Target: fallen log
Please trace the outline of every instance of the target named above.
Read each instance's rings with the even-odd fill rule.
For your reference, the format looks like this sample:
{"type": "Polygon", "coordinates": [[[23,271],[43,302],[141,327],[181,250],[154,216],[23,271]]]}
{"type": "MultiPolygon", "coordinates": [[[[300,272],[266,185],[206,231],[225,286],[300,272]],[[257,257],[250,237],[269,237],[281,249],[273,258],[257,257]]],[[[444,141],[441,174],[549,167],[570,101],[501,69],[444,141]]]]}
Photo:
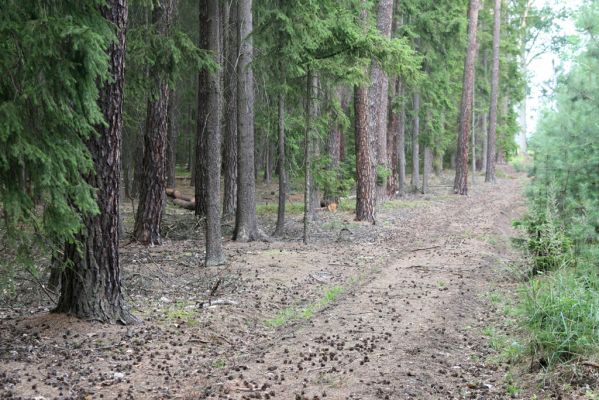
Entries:
{"type": "Polygon", "coordinates": [[[174,204],[178,206],[192,211],[195,210],[195,201],[188,201],[181,199],[177,199],[176,197],[173,201],[174,204]]]}
{"type": "Polygon", "coordinates": [[[166,188],[165,192],[167,196],[172,198],[174,199],[178,199],[183,200],[189,202],[195,202],[195,197],[193,196],[186,195],[175,189],[171,188],[166,188]]]}

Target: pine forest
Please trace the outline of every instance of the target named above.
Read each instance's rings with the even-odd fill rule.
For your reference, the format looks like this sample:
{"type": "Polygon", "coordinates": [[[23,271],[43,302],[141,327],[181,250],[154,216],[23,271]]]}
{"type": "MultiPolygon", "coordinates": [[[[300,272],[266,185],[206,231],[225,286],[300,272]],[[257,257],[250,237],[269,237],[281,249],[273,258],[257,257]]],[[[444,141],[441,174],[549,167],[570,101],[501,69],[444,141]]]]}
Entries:
{"type": "Polygon", "coordinates": [[[294,400],[443,399],[599,399],[599,0],[1,0],[0,11],[0,399],[287,399],[294,400]]]}

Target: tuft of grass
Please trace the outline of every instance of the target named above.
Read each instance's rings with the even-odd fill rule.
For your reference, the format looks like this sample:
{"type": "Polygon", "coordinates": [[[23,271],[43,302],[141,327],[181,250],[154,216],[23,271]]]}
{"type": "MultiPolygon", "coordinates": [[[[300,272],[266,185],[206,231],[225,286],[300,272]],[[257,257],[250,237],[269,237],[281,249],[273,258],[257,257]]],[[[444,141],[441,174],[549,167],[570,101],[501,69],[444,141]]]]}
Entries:
{"type": "Polygon", "coordinates": [[[168,309],[165,314],[166,319],[170,322],[177,321],[181,321],[185,323],[189,327],[197,326],[199,322],[196,317],[196,313],[195,310],[189,310],[185,307],[189,304],[185,302],[177,302],[174,306],[168,309]]]}
{"type": "Polygon", "coordinates": [[[577,268],[565,268],[546,276],[537,277],[529,282],[521,291],[522,302],[519,310],[525,324],[531,335],[530,350],[534,356],[546,361],[550,367],[559,362],[599,353],[599,276],[596,268],[580,266],[577,268]]]}
{"type": "Polygon", "coordinates": [[[334,286],[324,290],[323,295],[318,301],[302,308],[298,308],[288,307],[281,310],[276,314],[274,318],[265,321],[265,325],[272,328],[278,328],[294,321],[311,319],[318,311],[326,307],[330,303],[334,301],[345,291],[343,287],[339,286],[334,286]]]}

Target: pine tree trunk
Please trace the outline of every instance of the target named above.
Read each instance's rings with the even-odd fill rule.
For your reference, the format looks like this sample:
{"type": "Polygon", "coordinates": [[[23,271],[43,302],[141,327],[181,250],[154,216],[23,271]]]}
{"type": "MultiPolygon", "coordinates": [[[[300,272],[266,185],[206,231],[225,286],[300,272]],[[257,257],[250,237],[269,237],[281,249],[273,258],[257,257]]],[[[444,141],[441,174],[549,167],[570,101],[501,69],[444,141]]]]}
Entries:
{"type": "Polygon", "coordinates": [[[253,28],[252,19],[252,0],[238,1],[238,39],[240,46],[239,62],[237,68],[237,97],[238,127],[237,158],[238,172],[236,217],[234,235],[234,240],[245,242],[264,239],[265,235],[259,230],[257,225],[255,191],[254,132],[254,86],[252,66],[253,52],[252,32],[253,28]]]}
{"type": "Polygon", "coordinates": [[[487,147],[487,162],[485,178],[485,182],[496,183],[496,173],[495,175],[496,161],[495,157],[496,149],[496,140],[497,118],[499,79],[500,38],[500,34],[501,20],[500,16],[501,12],[501,0],[495,0],[494,11],[493,49],[493,58],[491,84],[491,98],[489,112],[489,119],[487,147]]]}
{"type": "Polygon", "coordinates": [[[305,112],[306,118],[305,126],[304,149],[305,171],[304,211],[303,230],[303,243],[308,244],[310,233],[310,225],[314,218],[314,205],[312,167],[312,161],[314,149],[314,122],[317,115],[317,107],[316,103],[317,99],[318,82],[318,78],[314,72],[310,68],[306,78],[306,108],[305,112]]]}
{"type": "MultiPolygon", "coordinates": [[[[278,98],[278,150],[279,154],[278,171],[279,182],[278,205],[277,221],[274,236],[281,237],[284,235],[285,223],[285,208],[286,204],[287,182],[285,147],[285,96],[283,93],[279,93],[278,98]]],[[[284,75],[282,65],[279,66],[282,75],[284,75]]]]}
{"type": "MultiPolygon", "coordinates": [[[[388,91],[389,81],[387,73],[383,70],[381,64],[373,58],[370,71],[370,86],[368,90],[368,108],[369,112],[368,129],[373,166],[387,170],[391,169],[390,168],[387,152],[387,129],[388,107],[388,91]]],[[[376,24],[379,32],[384,38],[391,38],[393,7],[393,0],[379,0],[377,8],[377,20],[376,24]]],[[[376,179],[376,202],[384,202],[387,198],[387,189],[384,180],[376,179]]]]}
{"type": "Polygon", "coordinates": [[[424,156],[423,165],[424,163],[423,179],[422,194],[429,194],[429,181],[432,170],[433,164],[433,152],[430,147],[426,146],[424,150],[424,156]]]}
{"type": "MultiPolygon", "coordinates": [[[[341,157],[340,153],[341,147],[341,128],[337,122],[335,117],[333,114],[330,119],[331,121],[329,128],[329,132],[327,144],[327,150],[330,161],[327,167],[328,171],[333,171],[338,175],[341,157]]],[[[336,188],[326,187],[321,204],[321,206],[327,206],[333,203],[338,203],[339,199],[336,188]]],[[[334,95],[341,101],[342,92],[338,90],[334,95]]]]}
{"type": "Polygon", "coordinates": [[[230,0],[225,3],[224,8],[224,20],[225,28],[223,32],[224,38],[224,58],[225,62],[224,69],[224,94],[225,98],[224,113],[224,156],[223,161],[224,183],[223,214],[227,216],[235,214],[237,194],[237,85],[236,68],[239,52],[239,47],[237,37],[237,0],[230,0]]]}
{"type": "MultiPolygon", "coordinates": [[[[198,110],[200,115],[205,115],[206,123],[204,134],[205,141],[204,148],[205,152],[201,157],[205,160],[206,172],[206,249],[205,266],[211,266],[222,265],[225,261],[222,246],[221,223],[220,173],[221,169],[221,115],[222,109],[220,88],[221,84],[221,79],[218,72],[211,72],[207,74],[206,99],[200,104],[204,107],[198,110]]],[[[200,23],[204,26],[207,36],[205,50],[215,55],[215,62],[220,62],[221,55],[220,40],[220,19],[219,0],[200,0],[200,23]]]]}
{"type": "Polygon", "coordinates": [[[489,114],[485,113],[481,116],[482,122],[482,132],[484,132],[483,139],[482,160],[482,167],[486,175],[487,162],[488,150],[488,137],[487,132],[488,132],[487,128],[488,120],[488,115],[489,114]]]}
{"type": "MultiPolygon", "coordinates": [[[[406,165],[405,138],[406,116],[406,108],[405,101],[402,101],[400,108],[398,132],[397,140],[399,172],[398,175],[398,189],[400,196],[405,193],[406,185],[406,165]]],[[[405,88],[402,83],[400,86],[400,92],[399,94],[403,100],[405,93],[405,88]]]]}
{"type": "MultiPolygon", "coordinates": [[[[168,107],[170,91],[166,79],[161,78],[158,71],[151,71],[149,75],[155,79],[153,88],[156,92],[148,100],[146,126],[144,138],[143,178],[140,187],[140,196],[135,221],[134,238],[143,244],[152,245],[161,245],[160,226],[165,205],[166,173],[166,149],[168,137],[168,107]]],[[[155,7],[152,14],[152,21],[160,35],[166,36],[170,28],[175,0],[161,0],[155,7]]]]}
{"type": "MultiPolygon", "coordinates": [[[[391,174],[388,179],[387,186],[387,198],[394,198],[398,189],[399,175],[399,143],[400,115],[391,108],[390,109],[389,129],[388,127],[387,132],[388,163],[391,167],[391,174]]],[[[397,97],[401,91],[401,80],[397,76],[394,80],[392,91],[389,95],[389,104],[391,104],[391,99],[397,97]]]]}
{"type": "Polygon", "coordinates": [[[81,248],[73,244],[67,244],[65,248],[65,263],[69,267],[64,269],[61,278],[61,294],[55,312],[71,314],[84,319],[127,324],[138,322],[126,306],[122,292],[119,259],[118,213],[119,207],[120,161],[123,123],[122,117],[125,45],[125,31],[127,23],[127,3],[123,0],[108,0],[102,9],[102,13],[116,28],[116,40],[108,47],[108,57],[112,79],[107,81],[101,89],[99,95],[99,103],[107,123],[97,127],[98,134],[88,140],[87,145],[95,167],[95,173],[86,177],[88,183],[97,189],[97,204],[100,212],[96,215],[84,215],[83,222],[85,227],[79,236],[81,248]]]}
{"type": "Polygon", "coordinates": [[[133,198],[139,198],[141,183],[143,179],[143,170],[144,148],[145,123],[140,123],[139,131],[136,136],[134,148],[134,159],[132,164],[133,171],[132,192],[131,194],[133,198]]]}
{"type": "MultiPolygon", "coordinates": [[[[207,188],[208,173],[207,168],[207,161],[205,157],[207,144],[209,111],[210,109],[209,99],[210,83],[211,79],[209,70],[203,69],[198,74],[196,140],[194,164],[195,198],[195,215],[199,217],[205,217],[207,212],[208,193],[207,188]]],[[[210,33],[206,24],[207,16],[207,9],[205,1],[199,1],[199,48],[205,49],[210,46],[209,37],[210,33]]]]}
{"type": "Polygon", "coordinates": [[[375,224],[375,194],[376,187],[370,154],[370,142],[368,134],[368,112],[367,108],[368,90],[365,86],[356,86],[354,96],[355,118],[356,172],[357,181],[356,206],[356,221],[366,221],[375,224]]]}
{"type": "Polygon", "coordinates": [[[463,86],[460,114],[460,121],[456,159],[456,173],[454,183],[454,192],[461,195],[467,195],[468,191],[468,182],[467,182],[469,166],[468,161],[468,149],[470,136],[472,112],[472,108],[473,104],[472,100],[474,81],[474,69],[476,57],[477,43],[477,30],[478,16],[480,5],[480,0],[470,0],[468,24],[468,42],[469,44],[465,60],[463,86]]]}
{"type": "Polygon", "coordinates": [[[176,188],[176,154],[178,134],[177,117],[175,109],[176,105],[176,94],[173,89],[169,95],[168,114],[168,132],[167,155],[167,174],[166,172],[167,180],[166,185],[170,188],[176,188]]]}
{"type": "Polygon", "coordinates": [[[412,165],[411,188],[412,192],[418,192],[418,186],[420,179],[420,163],[419,146],[420,124],[420,94],[418,91],[413,94],[413,109],[414,117],[413,121],[412,142],[412,165]]]}
{"type": "MultiPolygon", "coordinates": [[[[346,116],[350,116],[349,103],[351,96],[351,92],[347,93],[346,88],[342,88],[340,95],[341,97],[341,108],[346,116]]],[[[339,146],[339,158],[340,162],[344,162],[346,159],[346,133],[341,131],[339,146]]]]}

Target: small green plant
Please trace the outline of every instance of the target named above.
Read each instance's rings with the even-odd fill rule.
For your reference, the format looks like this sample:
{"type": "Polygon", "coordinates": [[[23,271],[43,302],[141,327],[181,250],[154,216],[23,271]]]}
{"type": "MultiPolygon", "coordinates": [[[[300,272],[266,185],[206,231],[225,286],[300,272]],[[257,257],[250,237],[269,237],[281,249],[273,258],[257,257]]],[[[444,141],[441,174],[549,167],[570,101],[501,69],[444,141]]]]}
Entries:
{"type": "Polygon", "coordinates": [[[343,287],[339,286],[334,286],[324,290],[323,296],[316,302],[302,308],[298,308],[288,307],[281,310],[276,314],[274,318],[265,321],[265,325],[272,328],[277,328],[283,326],[292,321],[311,319],[318,311],[326,307],[327,305],[335,300],[345,291],[343,287]]]}
{"type": "Polygon", "coordinates": [[[554,191],[550,190],[546,202],[534,203],[531,210],[522,220],[514,222],[514,225],[525,230],[527,237],[523,242],[526,251],[531,255],[532,261],[532,275],[556,270],[560,268],[572,266],[574,262],[572,244],[559,220],[554,191]]]}
{"type": "Polygon", "coordinates": [[[220,358],[219,358],[212,363],[212,367],[215,369],[224,369],[226,365],[226,361],[224,359],[220,358]]]}
{"type": "Polygon", "coordinates": [[[380,164],[379,163],[376,167],[376,182],[377,186],[385,186],[387,182],[387,180],[392,173],[392,171],[384,165],[380,164]]]}
{"type": "Polygon", "coordinates": [[[508,372],[507,372],[504,379],[505,383],[505,388],[506,392],[509,396],[514,397],[518,395],[520,393],[521,389],[514,381],[513,375],[511,371],[508,372]]]}
{"type": "Polygon", "coordinates": [[[189,305],[187,302],[177,302],[175,305],[167,310],[165,316],[167,320],[171,322],[176,321],[180,321],[184,322],[188,326],[192,327],[198,325],[198,321],[196,317],[196,312],[185,308],[189,305]]]}

